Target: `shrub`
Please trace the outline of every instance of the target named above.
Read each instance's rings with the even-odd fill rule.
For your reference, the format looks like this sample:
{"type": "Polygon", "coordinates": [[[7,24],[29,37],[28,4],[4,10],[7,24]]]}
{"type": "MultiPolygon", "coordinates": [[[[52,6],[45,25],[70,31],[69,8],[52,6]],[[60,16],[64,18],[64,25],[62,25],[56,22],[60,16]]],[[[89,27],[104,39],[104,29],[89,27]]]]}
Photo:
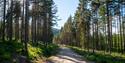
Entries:
{"type": "Polygon", "coordinates": [[[20,43],[15,41],[9,42],[10,41],[6,41],[4,42],[0,42],[0,62],[7,61],[11,61],[13,57],[12,58],[12,54],[17,53],[22,54],[18,52],[21,52],[23,45],[20,43]]]}
{"type": "Polygon", "coordinates": [[[120,57],[114,56],[111,54],[105,54],[105,55],[101,53],[96,53],[88,52],[80,48],[69,46],[69,48],[73,49],[75,52],[83,56],[89,60],[94,61],[97,63],[124,63],[125,62],[125,58],[122,58],[125,56],[120,57]]]}
{"type": "Polygon", "coordinates": [[[43,56],[48,57],[56,54],[59,47],[56,45],[54,44],[50,44],[46,46],[43,48],[43,56]]]}
{"type": "Polygon", "coordinates": [[[42,49],[40,47],[36,47],[29,44],[28,43],[28,47],[29,59],[33,59],[42,55],[42,49]]]}

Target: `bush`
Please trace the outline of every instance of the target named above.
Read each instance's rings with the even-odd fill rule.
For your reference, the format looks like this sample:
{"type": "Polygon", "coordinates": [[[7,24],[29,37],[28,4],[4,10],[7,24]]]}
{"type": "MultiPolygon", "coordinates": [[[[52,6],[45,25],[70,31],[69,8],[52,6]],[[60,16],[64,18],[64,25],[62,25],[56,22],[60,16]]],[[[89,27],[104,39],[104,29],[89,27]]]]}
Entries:
{"type": "Polygon", "coordinates": [[[40,47],[36,47],[29,44],[28,43],[28,47],[29,59],[35,59],[33,58],[40,57],[42,54],[42,49],[40,47]]]}
{"type": "MultiPolygon", "coordinates": [[[[13,58],[16,58],[12,56],[14,55],[12,54],[15,54],[15,56],[18,56],[16,55],[21,56],[25,54],[25,53],[23,49],[24,49],[24,47],[22,43],[20,42],[15,41],[9,42],[10,41],[6,41],[4,42],[0,42],[0,62],[5,63],[7,63],[4,61],[12,62],[13,58]]],[[[28,43],[28,50],[29,60],[33,60],[43,56],[44,57],[48,57],[56,54],[57,52],[58,46],[54,44],[48,44],[47,46],[43,44],[39,44],[35,45],[28,43]]]]}
{"type": "Polygon", "coordinates": [[[53,44],[48,44],[47,46],[43,44],[39,44],[35,45],[28,44],[28,49],[29,55],[29,59],[35,59],[35,58],[43,56],[44,57],[49,57],[56,54],[59,47],[57,45],[53,44]]]}
{"type": "Polygon", "coordinates": [[[22,49],[23,45],[20,43],[15,41],[9,42],[10,41],[6,41],[4,42],[0,42],[0,62],[7,61],[11,61],[13,57],[12,58],[12,54],[17,53],[21,54],[22,53],[18,53],[22,51],[22,49]]]}
{"type": "Polygon", "coordinates": [[[69,46],[69,48],[73,49],[75,52],[83,56],[89,60],[91,61],[95,61],[97,63],[124,63],[125,62],[125,58],[114,56],[110,54],[109,56],[109,54],[105,54],[105,55],[101,53],[96,53],[88,52],[82,49],[75,47],[69,46]]]}
{"type": "Polygon", "coordinates": [[[56,54],[59,47],[57,45],[53,44],[49,44],[48,46],[43,47],[43,56],[48,57],[56,54]]]}

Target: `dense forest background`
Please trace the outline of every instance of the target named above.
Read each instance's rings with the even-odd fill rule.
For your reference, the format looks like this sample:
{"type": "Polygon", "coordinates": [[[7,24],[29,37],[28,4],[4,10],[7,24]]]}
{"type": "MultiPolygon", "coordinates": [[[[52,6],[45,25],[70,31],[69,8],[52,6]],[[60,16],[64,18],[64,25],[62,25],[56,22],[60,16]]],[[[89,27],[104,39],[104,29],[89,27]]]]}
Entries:
{"type": "Polygon", "coordinates": [[[79,0],[79,3],[76,11],[74,16],[69,16],[66,23],[65,23],[64,27],[62,27],[58,35],[54,36],[53,42],[60,44],[62,44],[67,45],[72,47],[69,48],[71,48],[75,51],[81,55],[82,55],[90,60],[97,61],[97,63],[122,63],[122,62],[124,63],[125,59],[123,59],[125,54],[124,55],[125,51],[125,1],[123,0],[79,0]]]}
{"type": "MultiPolygon", "coordinates": [[[[39,55],[37,54],[41,54],[41,49],[38,48],[46,49],[42,52],[45,53],[45,56],[49,56],[49,53],[47,53],[48,48],[47,50],[48,43],[50,47],[52,43],[52,40],[54,35],[53,26],[54,25],[56,24],[57,16],[55,15],[57,11],[57,8],[53,1],[54,0],[0,0],[0,41],[1,45],[0,50],[0,61],[4,63],[5,61],[9,60],[17,54],[17,55],[26,56],[27,58],[31,58],[37,56],[39,55]]],[[[51,48],[50,51],[52,50],[51,48]]],[[[53,44],[52,46],[54,46],[53,44]]]]}
{"type": "Polygon", "coordinates": [[[18,0],[13,0],[11,1],[7,0],[3,0],[3,1],[1,0],[1,7],[0,6],[1,10],[1,34],[0,34],[2,38],[2,40],[8,40],[10,41],[14,39],[15,40],[20,40],[24,42],[28,42],[30,40],[34,41],[32,42],[41,41],[50,42],[52,39],[53,34],[52,33],[52,27],[54,24],[55,23],[54,20],[56,20],[56,17],[54,14],[57,12],[56,7],[55,5],[54,7],[54,2],[52,0],[48,1],[44,0],[46,1],[36,0],[23,0],[25,1],[21,0],[22,1],[18,0]],[[45,37],[46,35],[48,37],[45,37]],[[46,39],[50,38],[49,39],[49,40],[46,39]],[[53,18],[54,16],[55,18],[53,18]],[[42,37],[43,35],[44,37],[42,37]],[[43,39],[40,39],[41,38],[43,39]]]}
{"type": "MultiPolygon", "coordinates": [[[[121,54],[123,57],[125,53],[125,1],[123,0],[79,0],[79,3],[76,11],[74,15],[75,16],[69,16],[66,23],[65,23],[64,27],[62,27],[60,31],[57,29],[53,28],[53,27],[57,22],[59,20],[57,15],[56,17],[57,7],[53,0],[0,0],[0,61],[3,62],[6,60],[10,60],[11,62],[10,58],[12,59],[18,56],[24,56],[31,59],[36,58],[36,56],[41,56],[38,54],[42,54],[46,56],[51,56],[58,47],[57,44],[61,45],[65,45],[75,47],[81,48],[83,50],[88,52],[97,53],[101,51],[101,53],[111,55],[116,53],[117,54],[121,54]]],[[[117,60],[124,61],[125,61],[124,59],[120,57],[121,58],[117,60]]]]}
{"type": "Polygon", "coordinates": [[[54,38],[54,42],[62,44],[66,44],[68,45],[81,47],[85,49],[92,50],[94,53],[96,49],[97,50],[102,50],[108,52],[115,52],[124,53],[125,51],[125,20],[124,22],[125,14],[125,4],[124,0],[102,0],[104,1],[98,0],[80,0],[80,2],[75,14],[75,16],[69,16],[68,20],[67,21],[64,26],[63,28],[62,26],[60,33],[54,38]]]}

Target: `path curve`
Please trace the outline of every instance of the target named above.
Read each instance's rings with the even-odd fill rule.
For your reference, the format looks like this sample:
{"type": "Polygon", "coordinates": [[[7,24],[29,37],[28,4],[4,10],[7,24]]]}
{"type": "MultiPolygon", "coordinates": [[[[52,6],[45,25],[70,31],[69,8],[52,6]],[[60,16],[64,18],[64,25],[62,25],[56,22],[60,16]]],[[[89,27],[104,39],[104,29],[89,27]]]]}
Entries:
{"type": "Polygon", "coordinates": [[[69,48],[65,47],[60,47],[59,52],[56,56],[53,56],[49,58],[50,60],[45,63],[93,63],[95,62],[91,62],[84,59],[83,57],[79,55],[69,48]]]}

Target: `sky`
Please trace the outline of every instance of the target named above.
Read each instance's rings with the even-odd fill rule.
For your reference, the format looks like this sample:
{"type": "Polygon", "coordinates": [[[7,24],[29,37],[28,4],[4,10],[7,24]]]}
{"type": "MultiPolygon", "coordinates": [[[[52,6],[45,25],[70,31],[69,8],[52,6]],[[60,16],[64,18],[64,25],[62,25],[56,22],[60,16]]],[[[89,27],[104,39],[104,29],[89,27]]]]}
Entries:
{"type": "Polygon", "coordinates": [[[73,16],[75,12],[76,11],[78,6],[79,0],[54,0],[54,1],[57,6],[57,11],[58,9],[57,16],[59,16],[59,20],[60,19],[62,20],[58,21],[57,22],[58,25],[53,27],[56,28],[60,29],[62,26],[63,28],[63,26],[70,15],[72,15],[73,16]]]}

